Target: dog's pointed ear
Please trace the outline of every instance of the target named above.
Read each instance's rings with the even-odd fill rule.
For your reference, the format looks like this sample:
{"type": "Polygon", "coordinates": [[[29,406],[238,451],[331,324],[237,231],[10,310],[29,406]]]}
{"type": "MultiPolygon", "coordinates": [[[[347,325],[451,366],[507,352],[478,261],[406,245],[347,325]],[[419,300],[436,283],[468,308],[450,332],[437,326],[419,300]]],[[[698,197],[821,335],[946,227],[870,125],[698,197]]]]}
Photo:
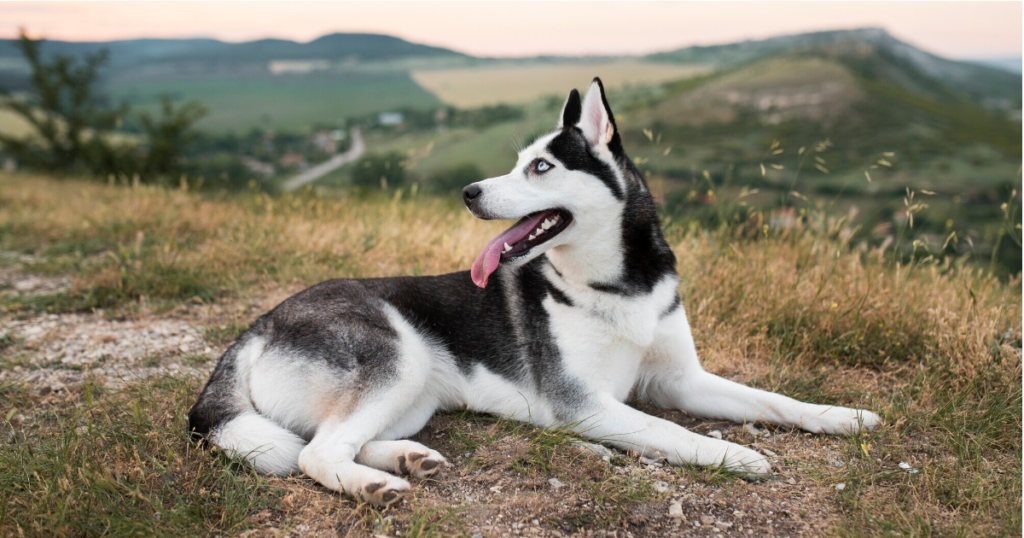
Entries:
{"type": "Polygon", "coordinates": [[[595,78],[591,84],[582,103],[582,109],[581,118],[578,125],[589,142],[594,146],[610,144],[615,136],[616,130],[614,118],[606,100],[603,85],[599,78],[595,78]]]}
{"type": "Polygon", "coordinates": [[[559,130],[566,126],[574,126],[579,122],[581,115],[581,100],[579,92],[575,89],[571,90],[563,107],[557,127],[559,130]]]}

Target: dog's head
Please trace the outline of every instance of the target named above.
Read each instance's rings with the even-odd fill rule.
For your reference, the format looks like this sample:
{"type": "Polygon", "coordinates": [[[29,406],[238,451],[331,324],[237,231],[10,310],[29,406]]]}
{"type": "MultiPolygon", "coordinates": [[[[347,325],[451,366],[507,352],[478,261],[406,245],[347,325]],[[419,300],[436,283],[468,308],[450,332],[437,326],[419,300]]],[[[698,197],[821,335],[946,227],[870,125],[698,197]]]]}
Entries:
{"type": "Polygon", "coordinates": [[[620,138],[600,80],[594,78],[583,101],[575,89],[571,91],[564,105],[556,130],[539,138],[519,153],[516,167],[508,174],[471,184],[463,190],[464,200],[471,214],[482,219],[519,220],[516,224],[492,240],[472,265],[471,276],[477,286],[486,287],[489,276],[502,264],[521,265],[546,252],[606,229],[609,222],[618,222],[624,206],[629,180],[623,174],[623,162],[629,162],[623,151],[620,138]]]}

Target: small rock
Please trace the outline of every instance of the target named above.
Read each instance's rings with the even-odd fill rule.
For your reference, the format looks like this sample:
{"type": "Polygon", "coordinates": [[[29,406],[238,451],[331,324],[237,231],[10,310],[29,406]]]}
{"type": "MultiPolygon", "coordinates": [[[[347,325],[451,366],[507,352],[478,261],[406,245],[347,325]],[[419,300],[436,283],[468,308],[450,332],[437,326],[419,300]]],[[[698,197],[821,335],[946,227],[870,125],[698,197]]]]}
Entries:
{"type": "Polygon", "coordinates": [[[733,526],[733,524],[722,521],[716,521],[714,524],[715,527],[723,531],[727,530],[733,526]]]}
{"type": "Polygon", "coordinates": [[[653,486],[655,490],[659,493],[664,493],[670,490],[671,486],[666,482],[658,480],[654,482],[653,486]]]}
{"type": "Polygon", "coordinates": [[[765,448],[766,449],[761,449],[762,453],[766,455],[766,456],[775,457],[777,456],[777,453],[765,448]]]}
{"type": "Polygon", "coordinates": [[[738,518],[741,518],[745,516],[746,515],[745,512],[738,510],[737,510],[733,512],[733,515],[738,518]]]}
{"type": "Polygon", "coordinates": [[[556,489],[556,490],[565,486],[565,484],[558,479],[556,478],[550,478],[548,481],[552,488],[556,489]]]}
{"type": "Polygon", "coordinates": [[[796,482],[795,478],[792,478],[792,477],[786,480],[787,484],[794,485],[796,484],[796,482]]]}
{"type": "Polygon", "coordinates": [[[714,524],[716,520],[715,517],[708,515],[701,515],[699,518],[701,523],[704,525],[709,525],[709,526],[714,524]]]}
{"type": "Polygon", "coordinates": [[[721,440],[722,438],[722,432],[718,430],[714,430],[707,433],[708,437],[710,437],[721,440]]]}
{"type": "Polygon", "coordinates": [[[672,502],[669,507],[669,513],[668,511],[670,517],[681,517],[683,514],[682,507],[680,502],[672,502]]]}
{"type": "Polygon", "coordinates": [[[919,470],[909,465],[908,463],[904,462],[900,462],[898,465],[899,468],[904,470],[911,474],[915,474],[919,472],[919,470]]]}
{"type": "Polygon", "coordinates": [[[743,430],[753,437],[758,437],[763,435],[763,432],[754,427],[754,424],[748,423],[743,425],[743,430]]]}
{"type": "Polygon", "coordinates": [[[845,483],[840,483],[836,484],[835,488],[837,491],[841,491],[845,489],[846,485],[845,483]]]}

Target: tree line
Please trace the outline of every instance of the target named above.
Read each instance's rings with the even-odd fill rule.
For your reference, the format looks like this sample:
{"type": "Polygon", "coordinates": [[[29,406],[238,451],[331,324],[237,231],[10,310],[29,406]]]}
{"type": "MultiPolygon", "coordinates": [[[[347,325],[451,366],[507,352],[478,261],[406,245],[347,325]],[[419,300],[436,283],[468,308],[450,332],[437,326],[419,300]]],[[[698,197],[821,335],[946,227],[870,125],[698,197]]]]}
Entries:
{"type": "Polygon", "coordinates": [[[80,58],[64,55],[45,56],[42,52],[43,39],[31,39],[23,29],[16,44],[30,68],[30,86],[26,96],[15,96],[0,88],[0,108],[11,111],[31,126],[31,132],[21,136],[0,133],[0,145],[5,153],[16,160],[19,166],[56,175],[82,175],[131,177],[148,183],[176,177],[185,169],[186,148],[199,136],[193,125],[208,112],[200,103],[193,101],[176,106],[168,96],[163,97],[159,116],[144,112],[134,113],[127,104],[108,106],[97,92],[100,70],[108,61],[108,50],[87,54],[80,58]],[[114,133],[129,117],[143,129],[141,138],[114,133]]]}

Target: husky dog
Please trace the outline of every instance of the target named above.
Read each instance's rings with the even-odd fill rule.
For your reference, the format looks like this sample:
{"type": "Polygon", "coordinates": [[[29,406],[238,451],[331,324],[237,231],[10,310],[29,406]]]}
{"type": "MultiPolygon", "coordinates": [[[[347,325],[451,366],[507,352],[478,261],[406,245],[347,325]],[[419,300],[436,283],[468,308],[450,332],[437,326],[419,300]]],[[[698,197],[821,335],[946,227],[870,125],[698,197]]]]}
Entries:
{"type": "Polygon", "coordinates": [[[428,478],[447,464],[441,453],[406,438],[420,431],[437,410],[471,409],[548,427],[565,427],[601,442],[680,465],[719,466],[754,476],[771,472],[765,456],[734,443],[697,435],[673,422],[650,416],[624,403],[631,395],[640,401],[702,417],[742,422],[760,421],[819,433],[840,434],[875,428],[882,420],[870,411],[810,404],[737,384],[702,370],[678,290],[675,256],[663,237],[654,201],[641,174],[626,154],[600,79],[594,79],[583,100],[575,89],[569,93],[556,129],[522,150],[511,173],[471,184],[462,191],[467,208],[476,218],[519,221],[488,243],[469,271],[439,276],[327,281],[296,294],[257,320],[222,357],[189,416],[189,429],[230,453],[248,459],[260,473],[285,474],[300,470],[326,487],[377,505],[391,505],[411,487],[397,474],[428,478]]]}

